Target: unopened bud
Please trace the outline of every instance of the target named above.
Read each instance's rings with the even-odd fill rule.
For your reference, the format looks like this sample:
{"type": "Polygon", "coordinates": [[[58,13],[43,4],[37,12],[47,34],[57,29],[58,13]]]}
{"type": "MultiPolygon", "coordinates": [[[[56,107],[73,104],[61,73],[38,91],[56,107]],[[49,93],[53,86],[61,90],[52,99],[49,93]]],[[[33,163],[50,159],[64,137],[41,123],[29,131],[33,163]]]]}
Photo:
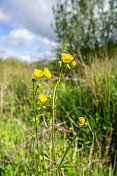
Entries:
{"type": "Polygon", "coordinates": [[[39,101],[36,103],[39,105],[42,103],[39,101]]]}
{"type": "Polygon", "coordinates": [[[41,86],[41,84],[39,84],[38,83],[37,88],[40,88],[41,86]]]}
{"type": "Polygon", "coordinates": [[[42,106],[42,109],[46,109],[46,106],[42,106]]]}
{"type": "Polygon", "coordinates": [[[32,79],[33,82],[36,82],[36,80],[34,76],[32,79]]]}
{"type": "Polygon", "coordinates": [[[61,67],[62,65],[62,61],[58,61],[58,66],[61,67]]]}
{"type": "Polygon", "coordinates": [[[51,95],[50,96],[49,94],[48,99],[51,99],[51,95]]]}
{"type": "Polygon", "coordinates": [[[69,70],[70,68],[69,64],[68,63],[66,66],[69,70]]]}
{"type": "Polygon", "coordinates": [[[85,123],[86,127],[88,124],[86,121],[85,123]]]}

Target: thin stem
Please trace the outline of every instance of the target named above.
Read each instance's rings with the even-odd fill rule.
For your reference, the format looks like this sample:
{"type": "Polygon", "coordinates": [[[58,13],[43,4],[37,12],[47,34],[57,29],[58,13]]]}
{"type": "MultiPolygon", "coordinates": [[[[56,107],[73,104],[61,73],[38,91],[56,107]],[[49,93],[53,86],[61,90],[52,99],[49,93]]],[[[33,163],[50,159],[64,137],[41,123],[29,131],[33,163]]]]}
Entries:
{"type": "MultiPolygon", "coordinates": [[[[52,170],[53,168],[54,160],[55,156],[55,152],[54,141],[54,122],[55,108],[55,104],[57,96],[58,89],[59,85],[63,70],[63,66],[61,69],[61,71],[59,77],[57,81],[54,89],[53,96],[52,110],[52,170]]],[[[53,169],[52,171],[52,176],[53,174],[53,169]]]]}
{"type": "Polygon", "coordinates": [[[81,130],[81,128],[80,128],[76,135],[74,137],[69,145],[66,150],[63,156],[59,165],[58,164],[58,169],[60,169],[60,167],[62,164],[66,156],[66,155],[71,147],[75,140],[79,134],[79,133],[81,130]]]}
{"type": "Polygon", "coordinates": [[[42,167],[40,157],[40,149],[39,144],[38,135],[37,122],[36,108],[36,98],[35,100],[36,94],[36,89],[35,91],[36,82],[33,82],[33,106],[35,119],[35,123],[36,135],[37,142],[38,156],[38,163],[41,169],[42,167]]]}
{"type": "Polygon", "coordinates": [[[36,133],[37,143],[38,155],[38,162],[41,169],[42,167],[40,157],[40,148],[39,144],[38,135],[37,123],[37,119],[35,117],[36,123],[36,133]]]}

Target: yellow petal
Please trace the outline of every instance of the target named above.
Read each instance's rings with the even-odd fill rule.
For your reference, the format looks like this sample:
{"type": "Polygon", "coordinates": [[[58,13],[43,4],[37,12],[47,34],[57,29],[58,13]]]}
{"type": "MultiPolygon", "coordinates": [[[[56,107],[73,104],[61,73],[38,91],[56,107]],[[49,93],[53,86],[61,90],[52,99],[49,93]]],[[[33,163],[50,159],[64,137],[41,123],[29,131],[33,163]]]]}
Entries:
{"type": "Polygon", "coordinates": [[[74,58],[71,54],[63,53],[62,54],[61,60],[65,63],[70,63],[74,58]]]}
{"type": "Polygon", "coordinates": [[[34,69],[34,75],[37,77],[42,77],[44,73],[43,72],[42,70],[34,69]]]}
{"type": "Polygon", "coordinates": [[[46,95],[42,94],[41,95],[40,93],[39,98],[42,103],[44,103],[48,100],[47,99],[46,95]]]}
{"type": "Polygon", "coordinates": [[[72,61],[71,65],[74,66],[78,63],[76,61],[72,61]]]}
{"type": "Polygon", "coordinates": [[[79,121],[81,124],[85,123],[85,118],[83,117],[79,117],[79,121]]]}
{"type": "Polygon", "coordinates": [[[49,78],[51,78],[51,74],[47,67],[45,67],[44,70],[44,75],[49,78]]]}

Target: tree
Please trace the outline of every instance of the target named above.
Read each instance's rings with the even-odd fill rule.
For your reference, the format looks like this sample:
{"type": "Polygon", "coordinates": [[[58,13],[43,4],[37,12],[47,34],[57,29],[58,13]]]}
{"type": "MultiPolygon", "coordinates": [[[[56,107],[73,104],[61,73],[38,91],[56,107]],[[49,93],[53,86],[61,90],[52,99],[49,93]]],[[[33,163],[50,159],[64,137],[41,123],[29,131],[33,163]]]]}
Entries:
{"type": "Polygon", "coordinates": [[[110,1],[104,0],[64,0],[63,2],[59,1],[57,2],[56,7],[53,7],[53,11],[55,19],[55,28],[54,28],[57,35],[58,40],[64,48],[67,48],[65,50],[72,53],[77,53],[79,49],[84,54],[91,50],[96,49],[102,46],[107,44],[109,46],[117,44],[117,1],[115,0],[108,0],[110,1]]]}

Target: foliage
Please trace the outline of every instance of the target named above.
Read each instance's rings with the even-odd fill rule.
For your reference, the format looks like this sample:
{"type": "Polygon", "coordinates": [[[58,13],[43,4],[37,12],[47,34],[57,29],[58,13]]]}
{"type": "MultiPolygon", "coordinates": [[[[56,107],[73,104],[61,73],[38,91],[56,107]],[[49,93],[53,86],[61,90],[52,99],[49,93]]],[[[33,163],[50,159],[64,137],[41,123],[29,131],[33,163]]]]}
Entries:
{"type": "MultiPolygon", "coordinates": [[[[61,170],[60,175],[71,175],[98,176],[103,176],[107,175],[112,176],[117,174],[116,167],[116,146],[117,106],[117,59],[113,57],[110,61],[106,57],[101,60],[94,58],[89,64],[85,63],[81,56],[81,58],[75,68],[67,71],[67,77],[63,75],[58,91],[59,91],[56,108],[55,119],[56,124],[55,127],[55,150],[57,154],[57,161],[60,162],[63,155],[71,140],[75,135],[77,131],[78,119],[79,116],[86,117],[92,129],[92,133],[86,126],[78,138],[73,144],[66,157],[61,170]],[[73,130],[68,130],[70,126],[73,130]]],[[[33,118],[32,89],[31,77],[33,77],[33,72],[34,68],[41,68],[38,66],[44,67],[43,63],[35,63],[28,65],[16,61],[15,59],[13,65],[6,61],[1,61],[0,68],[0,114],[0,174],[4,176],[11,175],[32,175],[40,175],[39,171],[35,168],[34,152],[35,154],[36,161],[38,161],[38,156],[37,143],[35,142],[33,147],[33,140],[32,136],[34,117],[33,118]]],[[[40,155],[42,163],[44,175],[50,175],[51,155],[51,150],[52,146],[50,145],[51,135],[51,121],[52,109],[51,111],[52,98],[46,108],[40,115],[40,120],[38,121],[39,131],[38,131],[40,143],[41,155],[40,155]]],[[[38,83],[42,85],[39,89],[39,94],[43,93],[47,95],[52,94],[52,90],[55,85],[56,77],[57,73],[55,73],[56,65],[52,66],[54,64],[48,61],[48,68],[51,67],[52,79],[54,81],[50,81],[43,79],[42,77],[38,83]]],[[[36,135],[33,136],[36,140],[36,135]]]]}
{"type": "Polygon", "coordinates": [[[94,0],[66,0],[64,1],[57,1],[57,5],[53,7],[53,11],[55,19],[54,29],[57,35],[58,41],[60,42],[62,49],[63,50],[72,54],[76,54],[77,55],[79,50],[80,50],[82,54],[86,55],[88,52],[101,47],[102,46],[107,45],[107,50],[111,53],[112,46],[117,44],[117,17],[116,19],[117,13],[117,4],[115,0],[98,0],[100,1],[94,0]]]}

